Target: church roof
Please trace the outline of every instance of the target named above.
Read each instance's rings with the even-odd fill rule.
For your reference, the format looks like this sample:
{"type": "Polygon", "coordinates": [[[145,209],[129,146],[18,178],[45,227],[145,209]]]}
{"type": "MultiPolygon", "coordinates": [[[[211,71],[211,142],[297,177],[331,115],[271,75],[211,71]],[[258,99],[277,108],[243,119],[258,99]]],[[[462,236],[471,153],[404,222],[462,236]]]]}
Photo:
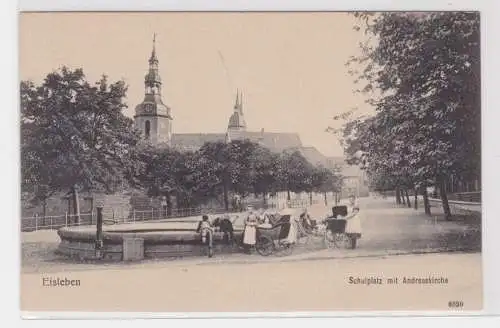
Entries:
{"type": "Polygon", "coordinates": [[[173,147],[186,148],[200,148],[204,143],[209,142],[225,141],[226,134],[224,133],[177,133],[172,135],[171,140],[171,144],[173,147]]]}
{"type": "MultiPolygon", "coordinates": [[[[302,145],[299,135],[295,133],[263,132],[241,132],[241,138],[247,139],[256,142],[260,142],[263,146],[275,151],[279,152],[286,149],[297,147],[301,147],[302,145]]],[[[171,143],[173,147],[182,148],[188,148],[193,149],[201,147],[206,142],[210,142],[225,141],[226,137],[226,133],[184,133],[182,134],[172,134],[171,143]]]]}
{"type": "MultiPolygon", "coordinates": [[[[352,176],[355,177],[360,176],[360,171],[359,167],[345,164],[343,157],[329,157],[324,155],[316,148],[312,146],[303,146],[300,137],[297,133],[265,132],[250,132],[240,131],[238,139],[244,138],[259,143],[274,152],[280,152],[286,150],[298,150],[311,164],[318,165],[322,165],[329,168],[332,168],[337,165],[340,166],[341,174],[346,177],[352,176]]],[[[178,133],[172,134],[171,145],[175,148],[185,150],[190,150],[194,151],[200,148],[207,142],[225,142],[227,135],[226,133],[178,133]]]]}
{"type": "Polygon", "coordinates": [[[268,132],[246,132],[245,134],[246,138],[256,142],[260,142],[264,146],[272,150],[279,152],[288,149],[298,147],[302,147],[302,143],[300,137],[297,133],[268,132]]]}

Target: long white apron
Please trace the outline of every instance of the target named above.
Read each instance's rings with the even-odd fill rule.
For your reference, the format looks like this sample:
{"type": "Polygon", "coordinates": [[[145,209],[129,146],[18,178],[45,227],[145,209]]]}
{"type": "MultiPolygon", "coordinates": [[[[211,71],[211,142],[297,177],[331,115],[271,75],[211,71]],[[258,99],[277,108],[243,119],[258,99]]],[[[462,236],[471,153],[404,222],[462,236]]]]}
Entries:
{"type": "MultiPolygon", "coordinates": [[[[361,212],[357,211],[359,212],[353,217],[347,220],[345,231],[347,233],[357,233],[361,234],[362,233],[362,229],[361,222],[362,216],[361,212]]],[[[351,208],[350,209],[349,207],[348,212],[350,215],[353,211],[353,209],[351,208]]]]}
{"type": "Polygon", "coordinates": [[[297,228],[295,220],[291,220],[291,223],[289,233],[286,240],[287,240],[288,243],[295,243],[297,240],[297,228]]]}
{"type": "Polygon", "coordinates": [[[256,241],[256,227],[253,225],[246,225],[245,228],[244,232],[244,236],[243,243],[249,245],[255,245],[256,241]]]}

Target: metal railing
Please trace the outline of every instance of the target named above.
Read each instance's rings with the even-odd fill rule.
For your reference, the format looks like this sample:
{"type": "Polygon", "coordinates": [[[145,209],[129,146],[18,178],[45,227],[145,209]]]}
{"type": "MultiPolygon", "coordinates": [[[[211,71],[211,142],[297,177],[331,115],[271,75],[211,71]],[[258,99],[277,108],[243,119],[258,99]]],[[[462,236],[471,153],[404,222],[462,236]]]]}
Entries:
{"type": "MultiPolygon", "coordinates": [[[[239,209],[231,208],[227,210],[224,208],[203,208],[199,207],[193,208],[183,208],[167,210],[163,208],[157,208],[153,207],[149,209],[131,210],[108,208],[103,210],[103,219],[106,224],[145,222],[157,221],[178,218],[183,218],[200,216],[204,214],[213,215],[228,213],[235,213],[244,211],[247,205],[252,205],[256,208],[264,208],[268,209],[285,207],[296,208],[311,206],[310,200],[292,200],[280,203],[272,202],[262,206],[251,204],[243,204],[239,209]]],[[[42,230],[52,230],[64,227],[86,225],[92,225],[96,223],[96,211],[85,213],[81,213],[77,215],[66,213],[61,215],[51,216],[45,216],[35,215],[31,217],[25,217],[21,219],[21,231],[26,232],[42,230]]],[[[313,200],[312,204],[320,203],[320,200],[313,200]]]]}
{"type": "MultiPolygon", "coordinates": [[[[449,200],[448,203],[452,214],[472,214],[481,215],[482,212],[481,203],[477,202],[467,202],[461,201],[449,200]]],[[[429,200],[430,206],[434,208],[439,211],[442,211],[442,203],[441,199],[430,198],[429,200]]]]}
{"type": "Polygon", "coordinates": [[[84,225],[91,225],[95,223],[95,213],[81,213],[79,216],[65,213],[64,215],[52,216],[41,216],[35,215],[32,217],[26,217],[21,219],[21,231],[28,231],[49,230],[58,229],[62,227],[84,225]]]}

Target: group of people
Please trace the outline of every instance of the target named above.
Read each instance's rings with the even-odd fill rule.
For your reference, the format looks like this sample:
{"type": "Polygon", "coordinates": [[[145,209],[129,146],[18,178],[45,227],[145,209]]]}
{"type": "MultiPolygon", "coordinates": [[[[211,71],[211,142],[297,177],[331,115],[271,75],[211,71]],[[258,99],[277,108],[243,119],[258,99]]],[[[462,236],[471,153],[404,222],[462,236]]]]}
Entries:
{"type": "MultiPolygon", "coordinates": [[[[247,208],[248,215],[244,222],[243,245],[245,252],[250,253],[252,248],[255,246],[257,237],[257,228],[265,229],[269,229],[273,227],[273,223],[275,224],[279,222],[272,222],[273,215],[262,210],[260,211],[256,211],[251,207],[247,208]]],[[[280,218],[289,217],[288,222],[280,222],[284,225],[288,226],[286,236],[283,236],[282,243],[294,244],[297,239],[298,222],[296,220],[293,216],[293,212],[289,209],[283,209],[278,215],[280,218]]]]}
{"type": "MultiPolygon", "coordinates": [[[[278,222],[273,222],[275,218],[274,214],[262,210],[256,211],[251,207],[247,207],[247,215],[244,221],[244,229],[242,242],[245,252],[250,253],[257,240],[257,228],[265,229],[274,227],[272,226],[278,222]]],[[[299,225],[310,231],[318,228],[318,222],[312,218],[306,207],[299,216],[294,215],[296,211],[289,208],[285,208],[279,212],[277,216],[281,218],[285,217],[289,218],[288,222],[281,222],[289,226],[288,232],[286,236],[280,236],[281,242],[286,243],[294,244],[297,240],[299,232],[299,225]]],[[[202,220],[199,222],[197,231],[201,234],[203,244],[208,244],[211,251],[214,227],[219,227],[220,231],[224,233],[224,239],[229,242],[234,240],[233,229],[233,223],[228,215],[216,219],[212,224],[207,215],[203,215],[202,220]]],[[[349,196],[349,204],[347,208],[347,215],[338,215],[328,219],[343,219],[347,220],[345,232],[351,239],[354,239],[353,244],[355,248],[355,241],[361,237],[361,217],[359,214],[359,206],[354,195],[349,196]]]]}

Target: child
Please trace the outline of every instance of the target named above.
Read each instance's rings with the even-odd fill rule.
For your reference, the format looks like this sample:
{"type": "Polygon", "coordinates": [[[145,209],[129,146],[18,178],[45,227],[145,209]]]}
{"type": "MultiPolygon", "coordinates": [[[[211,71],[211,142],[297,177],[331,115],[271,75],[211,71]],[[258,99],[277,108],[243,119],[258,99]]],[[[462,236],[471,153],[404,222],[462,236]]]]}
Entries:
{"type": "Polygon", "coordinates": [[[349,198],[349,205],[348,214],[345,218],[347,221],[346,230],[345,232],[349,237],[351,241],[351,247],[352,249],[356,248],[357,239],[361,238],[362,233],[361,226],[361,216],[359,213],[359,206],[356,201],[356,197],[352,194],[349,198]]]}
{"type": "Polygon", "coordinates": [[[213,228],[211,224],[207,215],[202,215],[202,219],[199,223],[197,228],[197,232],[201,234],[202,242],[203,244],[207,244],[207,238],[208,240],[209,253],[208,256],[211,257],[213,256],[212,241],[213,232],[213,228]]]}

